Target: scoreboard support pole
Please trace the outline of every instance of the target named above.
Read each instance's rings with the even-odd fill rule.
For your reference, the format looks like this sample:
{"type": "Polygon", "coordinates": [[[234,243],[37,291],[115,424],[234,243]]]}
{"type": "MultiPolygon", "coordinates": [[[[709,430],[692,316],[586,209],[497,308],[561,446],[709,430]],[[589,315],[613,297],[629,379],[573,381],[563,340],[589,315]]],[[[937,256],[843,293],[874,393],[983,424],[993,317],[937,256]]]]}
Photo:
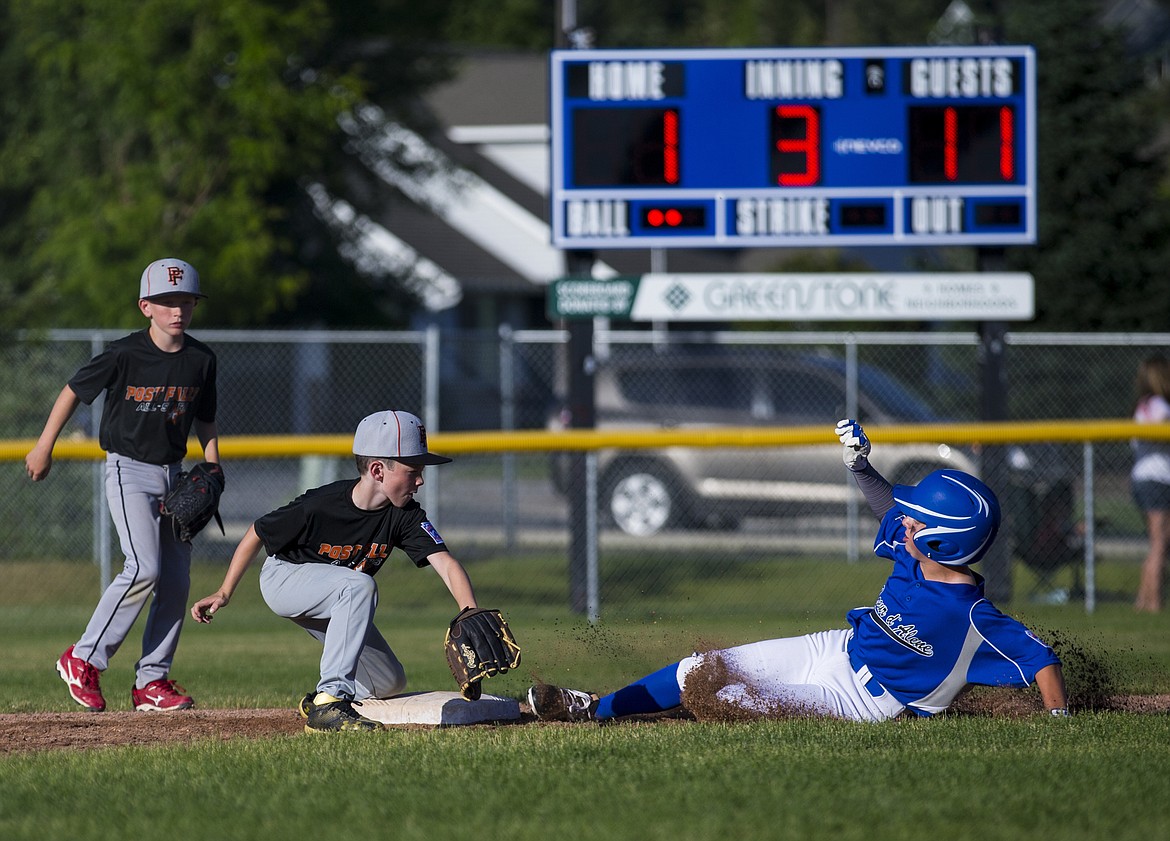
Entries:
{"type": "MultiPolygon", "coordinates": [[[[597,565],[597,502],[588,498],[589,482],[570,480],[566,490],[568,505],[568,560],[569,606],[574,613],[592,612],[589,570],[597,565]]],[[[568,335],[565,358],[568,423],[569,428],[591,429],[595,427],[594,344],[593,319],[569,319],[566,324],[568,335]]],[[[586,50],[592,47],[592,33],[579,27],[576,0],[560,0],[555,7],[555,41],[558,47],[586,50]]],[[[592,276],[595,254],[590,250],[565,250],[565,266],[568,276],[587,278],[592,276]]],[[[586,452],[572,452],[570,456],[570,477],[585,477],[587,473],[586,452]]]]}
{"type": "MultiPolygon", "coordinates": [[[[589,609],[589,567],[596,560],[589,557],[597,525],[597,504],[587,499],[588,483],[584,481],[573,481],[571,477],[586,477],[586,452],[578,451],[570,455],[570,480],[567,487],[569,536],[568,545],[569,589],[570,608],[575,613],[583,614],[589,609]]],[[[596,423],[594,374],[596,365],[594,354],[594,323],[592,319],[572,319],[567,322],[568,337],[566,357],[568,427],[579,429],[593,429],[596,423]]],[[[590,278],[595,257],[593,251],[568,251],[565,256],[567,273],[571,276],[590,278]]]]}
{"type": "MultiPolygon", "coordinates": [[[[1021,512],[1011,510],[1005,503],[1015,496],[1009,486],[1010,478],[1007,461],[1007,449],[1001,445],[984,446],[982,457],[982,470],[984,481],[994,490],[1001,501],[1001,509],[1005,522],[1001,524],[999,537],[983,560],[981,571],[986,580],[986,591],[991,601],[1006,602],[1011,601],[1013,590],[1011,532],[1009,520],[1021,512]]],[[[1007,326],[1004,321],[984,321],[979,324],[980,347],[979,358],[981,385],[981,418],[986,421],[1002,421],[1008,419],[1008,388],[1005,366],[1005,337],[1007,326]]],[[[1003,248],[979,247],[976,254],[977,270],[981,272],[1003,272],[1007,261],[1003,248]]]]}

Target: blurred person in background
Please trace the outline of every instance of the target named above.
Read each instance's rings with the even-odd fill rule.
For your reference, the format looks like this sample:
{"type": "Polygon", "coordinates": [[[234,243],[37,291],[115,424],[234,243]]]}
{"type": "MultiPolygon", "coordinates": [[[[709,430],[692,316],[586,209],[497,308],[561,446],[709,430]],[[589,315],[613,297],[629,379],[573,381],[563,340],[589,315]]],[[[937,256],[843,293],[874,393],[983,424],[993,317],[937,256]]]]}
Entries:
{"type": "MultiPolygon", "coordinates": [[[[1145,516],[1148,539],[1148,551],[1143,563],[1135,605],[1136,611],[1156,613],[1162,611],[1164,569],[1167,550],[1170,545],[1170,443],[1133,439],[1131,443],[1135,458],[1131,473],[1131,487],[1134,500],[1145,516]]],[[[1170,362],[1164,354],[1157,353],[1143,359],[1138,368],[1136,380],[1137,400],[1132,419],[1139,423],[1163,423],[1170,419],[1170,362]]]]}

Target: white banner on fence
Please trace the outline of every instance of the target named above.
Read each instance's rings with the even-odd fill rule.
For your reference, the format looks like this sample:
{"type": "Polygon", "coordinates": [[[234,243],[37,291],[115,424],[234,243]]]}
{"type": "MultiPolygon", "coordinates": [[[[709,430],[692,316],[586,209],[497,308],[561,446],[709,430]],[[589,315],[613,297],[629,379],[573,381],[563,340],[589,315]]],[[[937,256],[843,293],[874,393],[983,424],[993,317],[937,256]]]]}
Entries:
{"type": "Polygon", "coordinates": [[[1031,320],[1034,316],[1034,283],[1030,273],[742,274],[652,274],[641,275],[628,317],[635,321],[708,321],[763,320],[802,321],[842,320],[863,321],[1006,320],[1031,320]]]}

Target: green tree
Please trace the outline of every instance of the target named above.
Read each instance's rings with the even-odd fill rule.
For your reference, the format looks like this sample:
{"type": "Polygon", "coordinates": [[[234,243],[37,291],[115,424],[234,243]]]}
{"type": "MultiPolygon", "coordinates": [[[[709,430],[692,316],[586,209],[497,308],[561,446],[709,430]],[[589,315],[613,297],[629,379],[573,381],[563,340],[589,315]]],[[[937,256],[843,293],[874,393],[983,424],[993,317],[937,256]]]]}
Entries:
{"type": "Polygon", "coordinates": [[[1139,61],[1126,53],[1120,34],[1100,25],[1101,4],[1092,0],[1036,0],[1023,9],[1013,5],[1003,28],[1010,42],[1033,44],[1037,51],[1039,241],[1035,247],[1010,250],[1010,258],[1016,267],[1032,272],[1036,280],[1037,319],[1033,326],[1040,329],[1081,330],[1165,330],[1170,318],[1170,284],[1166,284],[1165,267],[1170,256],[1170,202],[1165,192],[1166,152],[1157,153],[1158,113],[1150,105],[1151,97],[1165,97],[1165,87],[1154,91],[1143,77],[1139,61]]]}
{"type": "Polygon", "coordinates": [[[799,46],[818,45],[824,41],[829,7],[839,5],[818,0],[787,0],[783,2],[767,2],[763,0],[668,0],[656,3],[631,3],[620,0],[582,0],[578,5],[578,23],[595,30],[598,46],[607,48],[799,46]]]}
{"type": "MultiPolygon", "coordinates": [[[[578,24],[594,31],[598,48],[679,47],[766,47],[923,43],[944,6],[936,0],[708,0],[661,0],[651,3],[630,3],[623,0],[581,0],[576,4],[578,24]]],[[[553,45],[556,4],[539,0],[506,0],[488,5],[478,0],[453,0],[448,36],[456,44],[524,49],[547,49],[553,45]]]]}
{"type": "Polygon", "coordinates": [[[555,3],[544,0],[500,0],[487,4],[480,0],[452,0],[447,35],[452,44],[540,51],[553,47],[555,24],[555,3]]]}
{"type": "MultiPolygon", "coordinates": [[[[138,325],[133,306],[138,275],[149,261],[167,255],[183,257],[200,269],[212,294],[199,314],[201,325],[253,325],[301,307],[312,275],[297,238],[307,218],[301,179],[327,178],[340,167],[338,115],[377,90],[404,102],[422,85],[444,75],[442,61],[425,61],[418,30],[434,31],[434,20],[400,0],[351,2],[338,12],[321,0],[0,0],[0,217],[0,319],[9,325],[138,325]]],[[[337,262],[333,267],[353,283],[352,272],[337,262]]]]}

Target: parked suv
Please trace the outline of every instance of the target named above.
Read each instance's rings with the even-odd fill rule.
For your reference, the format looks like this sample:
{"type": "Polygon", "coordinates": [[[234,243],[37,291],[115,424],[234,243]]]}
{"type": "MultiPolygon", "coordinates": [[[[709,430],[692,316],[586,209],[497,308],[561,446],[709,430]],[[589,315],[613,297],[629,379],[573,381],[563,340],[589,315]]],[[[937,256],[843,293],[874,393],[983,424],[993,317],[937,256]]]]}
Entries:
{"type": "MultiPolygon", "coordinates": [[[[824,426],[827,435],[835,421],[845,416],[846,372],[844,360],[812,353],[752,355],[732,352],[638,352],[619,347],[620,354],[600,364],[595,376],[597,428],[694,428],[732,426],[824,426]]],[[[839,445],[756,448],[715,448],[674,447],[657,450],[601,451],[598,456],[599,508],[608,521],[630,535],[651,535],[667,527],[736,527],[745,516],[773,516],[818,505],[844,503],[854,490],[842,463],[839,445]]],[[[940,418],[902,384],[881,370],[864,364],[858,370],[858,417],[868,425],[939,422],[940,418]]],[[[935,468],[950,467],[977,473],[969,453],[941,444],[883,445],[874,462],[892,483],[913,482],[935,468]]],[[[559,453],[552,462],[554,484],[563,494],[570,483],[570,457],[559,453]]],[[[554,417],[549,426],[557,428],[561,421],[554,417]]]]}

